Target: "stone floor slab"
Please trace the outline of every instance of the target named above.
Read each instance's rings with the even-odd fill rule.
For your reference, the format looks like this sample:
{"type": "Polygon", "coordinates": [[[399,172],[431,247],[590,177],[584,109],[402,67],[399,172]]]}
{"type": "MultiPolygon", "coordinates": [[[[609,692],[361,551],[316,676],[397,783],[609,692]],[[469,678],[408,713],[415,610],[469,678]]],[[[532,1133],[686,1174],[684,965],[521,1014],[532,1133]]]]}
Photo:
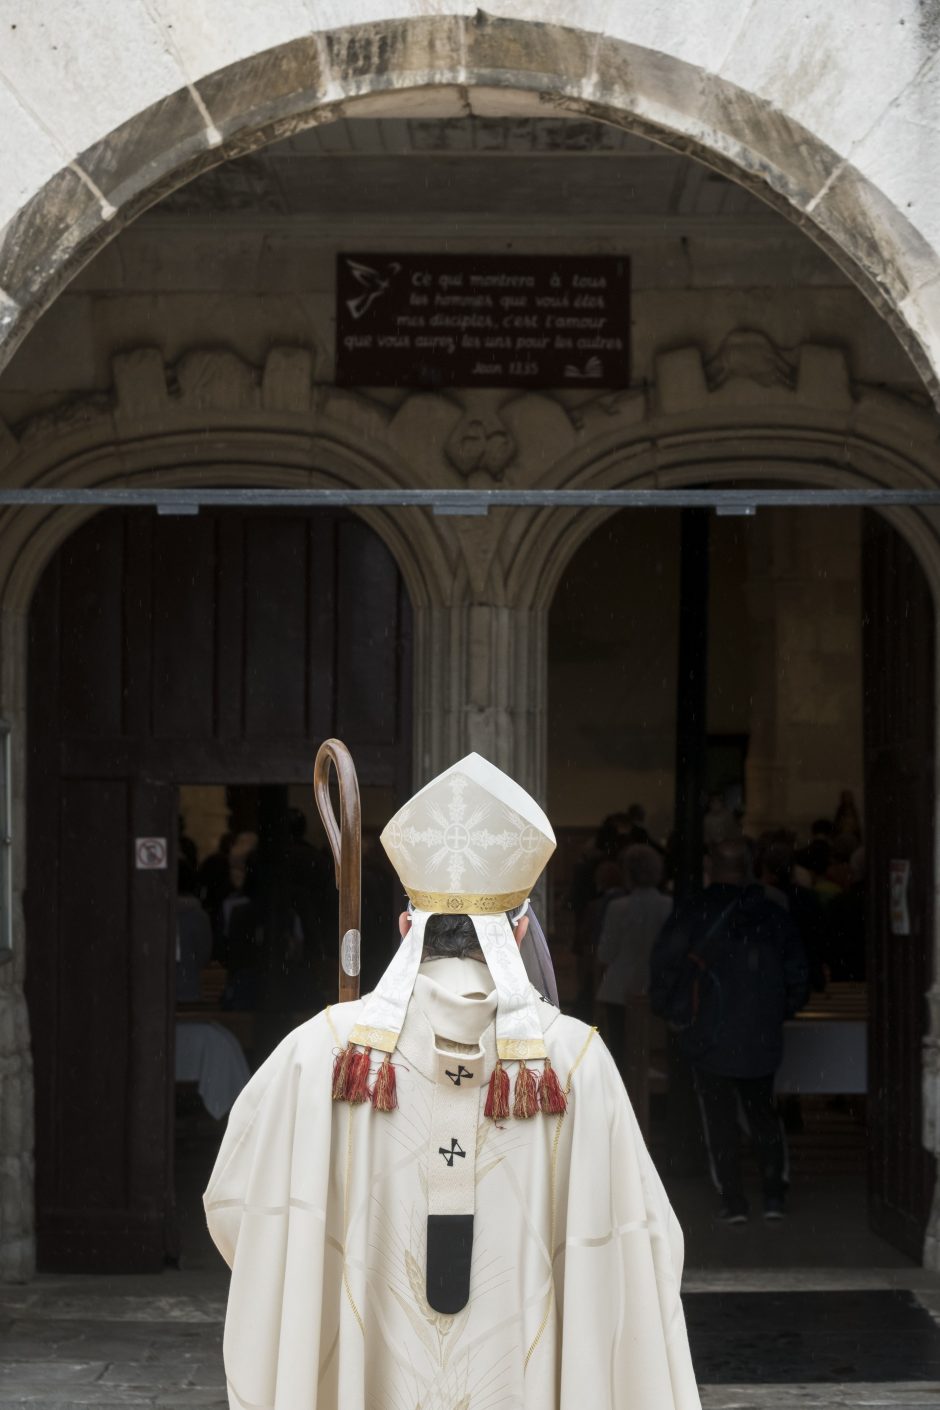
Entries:
{"type": "Polygon", "coordinates": [[[106,1369],[107,1362],[54,1361],[42,1357],[36,1360],[0,1361],[0,1388],[6,1391],[38,1385],[51,1386],[62,1384],[70,1387],[98,1381],[106,1369]]]}
{"type": "MultiPolygon", "coordinates": [[[[137,1278],[40,1278],[26,1287],[0,1287],[0,1410],[227,1410],[221,1352],[225,1275],[169,1273],[137,1278]]],[[[919,1269],[804,1269],[692,1271],[689,1290],[701,1294],[784,1293],[847,1294],[867,1316],[866,1338],[880,1331],[874,1302],[858,1294],[912,1292],[921,1306],[936,1314],[940,1306],[940,1278],[919,1269]]],[[[722,1373],[736,1378],[732,1383],[708,1384],[701,1389],[704,1410],[896,1410],[940,1410],[940,1380],[835,1383],[744,1384],[731,1364],[722,1373]]],[[[899,1320],[892,1330],[884,1327],[884,1342],[904,1331],[899,1320]]],[[[719,1308],[718,1324],[727,1322],[719,1308]]]]}

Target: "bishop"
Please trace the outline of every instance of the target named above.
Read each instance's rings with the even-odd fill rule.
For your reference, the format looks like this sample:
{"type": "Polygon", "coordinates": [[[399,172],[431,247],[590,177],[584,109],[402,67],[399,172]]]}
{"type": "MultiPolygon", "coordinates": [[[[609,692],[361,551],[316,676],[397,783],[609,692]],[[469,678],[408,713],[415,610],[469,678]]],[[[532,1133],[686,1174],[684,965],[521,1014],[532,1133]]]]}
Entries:
{"type": "Polygon", "coordinates": [[[518,783],[473,753],[427,784],[387,825],[381,839],[409,898],[395,957],[374,991],[355,1002],[332,1006],[292,1032],[254,1076],[234,1107],[204,1200],[211,1234],[232,1272],[223,1341],[231,1410],[588,1410],[700,1410],[680,1298],[683,1236],[643,1141],[616,1067],[596,1031],[559,1012],[547,947],[528,901],[556,842],[546,815],[518,783]]]}

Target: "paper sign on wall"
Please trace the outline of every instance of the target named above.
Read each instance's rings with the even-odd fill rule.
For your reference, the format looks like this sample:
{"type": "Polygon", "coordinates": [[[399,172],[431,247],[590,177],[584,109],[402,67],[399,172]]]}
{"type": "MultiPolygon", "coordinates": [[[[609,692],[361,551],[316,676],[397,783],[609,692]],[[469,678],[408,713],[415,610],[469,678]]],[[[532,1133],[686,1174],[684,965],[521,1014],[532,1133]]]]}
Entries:
{"type": "Polygon", "coordinates": [[[892,936],[910,936],[910,918],[908,904],[908,891],[910,875],[910,861],[906,859],[893,859],[889,863],[890,924],[892,936]]]}
{"type": "Polygon", "coordinates": [[[136,869],[149,870],[165,870],[167,866],[167,839],[163,837],[140,837],[135,839],[135,863],[136,869]]]}

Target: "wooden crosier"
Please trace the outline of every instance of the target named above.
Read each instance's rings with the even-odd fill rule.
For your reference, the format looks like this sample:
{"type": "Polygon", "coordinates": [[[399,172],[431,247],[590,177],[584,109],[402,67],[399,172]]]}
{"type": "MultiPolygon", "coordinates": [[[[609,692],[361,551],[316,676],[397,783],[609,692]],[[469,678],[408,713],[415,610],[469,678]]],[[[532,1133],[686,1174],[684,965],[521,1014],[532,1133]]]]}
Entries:
{"type": "Polygon", "coordinates": [[[361,812],[359,786],[355,767],[349,749],[338,739],[328,739],[318,749],[314,767],[314,795],[333,855],[336,883],[339,895],[339,1001],[347,1001],[359,998],[361,887],[361,812]],[[330,793],[330,765],[336,769],[341,817],[337,823],[330,793]]]}

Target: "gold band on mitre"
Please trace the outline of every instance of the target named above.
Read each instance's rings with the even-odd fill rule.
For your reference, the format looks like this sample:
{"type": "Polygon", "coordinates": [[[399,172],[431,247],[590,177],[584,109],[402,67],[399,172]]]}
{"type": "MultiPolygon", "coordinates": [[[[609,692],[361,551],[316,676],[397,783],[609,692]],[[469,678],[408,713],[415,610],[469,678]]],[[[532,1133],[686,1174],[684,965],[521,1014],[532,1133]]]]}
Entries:
{"type": "Polygon", "coordinates": [[[509,911],[522,904],[530,893],[531,887],[512,892],[494,894],[472,893],[447,893],[416,890],[406,886],[406,892],[416,909],[436,914],[457,914],[480,915],[494,914],[509,911]]]}

